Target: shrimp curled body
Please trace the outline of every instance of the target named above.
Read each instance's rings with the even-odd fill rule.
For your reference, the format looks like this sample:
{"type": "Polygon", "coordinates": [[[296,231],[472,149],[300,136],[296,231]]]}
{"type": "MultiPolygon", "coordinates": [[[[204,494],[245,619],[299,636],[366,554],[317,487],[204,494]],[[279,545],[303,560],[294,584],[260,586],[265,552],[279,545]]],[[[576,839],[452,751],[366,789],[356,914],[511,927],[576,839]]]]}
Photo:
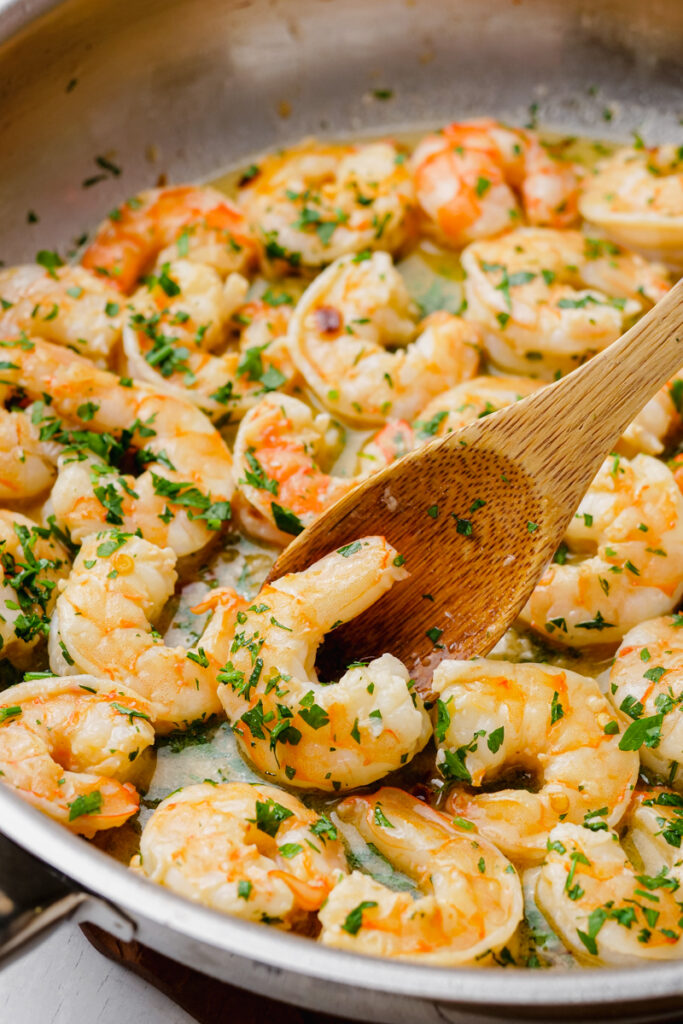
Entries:
{"type": "Polygon", "coordinates": [[[683,936],[680,925],[681,911],[680,870],[670,869],[677,851],[671,850],[666,862],[659,862],[657,868],[639,872],[629,860],[613,831],[592,831],[573,824],[560,824],[552,831],[546,863],[542,866],[536,885],[536,898],[540,908],[563,941],[579,960],[587,964],[634,965],[650,960],[679,959],[683,953],[683,936]]]}
{"type": "Polygon", "coordinates": [[[364,469],[380,469],[413,448],[435,437],[441,437],[526,397],[543,386],[540,382],[526,377],[477,376],[439,394],[422,409],[412,424],[402,421],[390,420],[363,448],[360,459],[365,460],[364,469]]]}
{"type": "Polygon", "coordinates": [[[230,274],[225,282],[213,267],[187,259],[169,262],[162,278],[153,277],[131,297],[132,316],[123,332],[124,348],[132,374],[165,393],[194,403],[215,420],[227,416],[237,419],[268,390],[285,385],[294,373],[284,342],[292,306],[283,303],[274,308],[262,300],[245,301],[249,282],[239,273],[230,274]],[[235,338],[236,322],[245,326],[239,339],[235,338]],[[257,356],[253,366],[250,361],[249,348],[257,356]],[[261,344],[253,343],[256,333],[261,344]]]}
{"type": "Polygon", "coordinates": [[[667,779],[670,785],[683,789],[683,639],[681,632],[683,617],[676,615],[652,619],[638,624],[626,634],[618,651],[611,670],[609,695],[616,707],[623,707],[635,715],[633,730],[640,729],[645,740],[639,747],[640,758],[645,768],[667,779]],[[649,726],[651,732],[646,736],[642,730],[649,726]]]}
{"type": "Polygon", "coordinates": [[[19,409],[9,411],[0,407],[0,501],[14,501],[35,498],[50,489],[56,476],[56,457],[48,444],[40,440],[38,428],[32,422],[30,415],[19,409]]]}
{"type": "Polygon", "coordinates": [[[344,853],[331,822],[305,807],[297,798],[274,787],[233,782],[219,785],[200,784],[188,786],[163,800],[144,827],[139,853],[130,864],[136,871],[194,901],[249,921],[268,921],[284,929],[303,926],[324,901],[331,889],[347,872],[344,853]]]}
{"type": "Polygon", "coordinates": [[[139,799],[134,786],[126,781],[138,756],[153,742],[152,709],[146,700],[125,688],[85,674],[17,684],[4,691],[0,708],[0,770],[2,781],[14,787],[23,798],[73,831],[89,836],[99,830],[119,826],[138,810],[139,799]]]}
{"type": "Polygon", "coordinates": [[[255,175],[240,196],[241,206],[264,244],[266,255],[272,260],[283,260],[295,267],[319,268],[344,255],[380,248],[392,252],[403,246],[413,233],[414,192],[410,173],[392,142],[378,142],[357,146],[309,142],[281,154],[271,155],[261,162],[255,175]]]}
{"type": "Polygon", "coordinates": [[[579,647],[618,642],[630,630],[645,619],[672,611],[683,593],[683,499],[671,471],[657,459],[641,454],[631,460],[614,455],[605,461],[569,525],[561,555],[544,571],[520,617],[534,630],[558,643],[579,647]]]}
{"type": "Polygon", "coordinates": [[[40,266],[28,264],[0,270],[0,337],[15,337],[23,332],[29,336],[38,335],[54,343],[66,346],[99,363],[106,362],[120,338],[124,315],[119,292],[103,280],[81,267],[63,266],[47,270],[40,266]]]}
{"type": "Polygon", "coordinates": [[[498,235],[519,223],[521,214],[518,198],[519,193],[527,220],[532,224],[560,228],[570,226],[577,217],[578,181],[572,165],[554,159],[533,132],[510,129],[493,120],[483,118],[449,125],[439,133],[426,136],[418,145],[412,158],[417,198],[425,216],[427,229],[442,243],[458,248],[478,239],[498,235]]]}
{"type": "Polygon", "coordinates": [[[384,423],[389,416],[412,418],[434,395],[475,375],[479,361],[479,331],[474,325],[442,310],[433,314],[420,324],[421,332],[415,341],[415,310],[402,279],[387,253],[379,252],[364,260],[342,257],[317,277],[300,299],[291,322],[288,338],[292,357],[304,379],[327,409],[355,423],[370,426],[384,423]],[[387,351],[388,346],[398,346],[397,351],[387,351]]]}
{"type": "Polygon", "coordinates": [[[336,810],[343,822],[351,824],[392,864],[415,881],[420,891],[416,899],[411,892],[395,891],[357,870],[334,888],[319,915],[323,926],[322,943],[359,953],[414,960],[429,964],[448,966],[477,962],[487,953],[496,953],[511,939],[522,916],[522,896],[519,877],[504,856],[487,839],[455,826],[451,820],[403,791],[386,787],[370,796],[348,796],[336,810]]]}
{"type": "Polygon", "coordinates": [[[75,542],[110,524],[132,531],[138,529],[153,543],[172,546],[179,555],[189,554],[207,544],[230,513],[229,500],[233,492],[232,459],[224,441],[206,417],[191,403],[159,393],[149,386],[121,379],[63,348],[35,339],[6,349],[12,367],[4,374],[4,385],[21,388],[38,401],[46,394],[51,400],[35,418],[43,434],[62,444],[64,454],[59,457],[59,474],[51,498],[59,525],[69,529],[75,542]],[[126,456],[128,446],[136,447],[143,470],[138,477],[121,473],[114,462],[126,456]]]}
{"type": "Polygon", "coordinates": [[[52,537],[51,532],[19,513],[0,510],[0,659],[8,658],[17,666],[29,665],[35,646],[48,634],[55,598],[55,590],[58,581],[67,575],[70,567],[69,555],[60,542],[52,537]]]}
{"type": "Polygon", "coordinates": [[[150,626],[172,595],[176,578],[175,557],[170,548],[160,548],[139,537],[118,533],[92,535],[86,539],[57,600],[50,636],[50,659],[53,670],[65,674],[69,664],[134,689],[153,704],[159,731],[185,727],[221,710],[216,694],[216,675],[227,654],[236,604],[233,591],[213,591],[208,605],[214,609],[213,617],[195,648],[167,647],[150,626]]]}
{"type": "MultiPolygon", "coordinates": [[[[277,519],[273,504],[295,516],[299,524],[306,526],[322,511],[349,491],[356,478],[345,478],[324,473],[317,464],[332,447],[330,416],[324,412],[314,415],[309,406],[293,397],[278,394],[264,397],[259,404],[249,411],[240,424],[233,451],[235,474],[240,491],[257,514],[277,528],[277,519]]],[[[290,538],[284,533],[281,540],[286,544],[290,538]]]]}
{"type": "Polygon", "coordinates": [[[623,148],[600,163],[585,182],[579,204],[582,216],[597,226],[617,242],[634,248],[650,256],[678,266],[683,265],[683,155],[680,148],[673,145],[639,149],[623,148]]]}
{"type": "Polygon", "coordinates": [[[320,685],[314,670],[315,653],[325,633],[367,609],[406,572],[395,566],[396,551],[381,537],[367,537],[333,552],[300,573],[293,573],[263,587],[252,605],[238,615],[238,626],[230,650],[230,659],[219,676],[219,695],[243,752],[263,774],[289,786],[330,790],[367,785],[407,762],[425,746],[431,731],[428,716],[418,695],[411,691],[406,667],[390,654],[348,669],[336,684],[320,685]]]}
{"type": "Polygon", "coordinates": [[[614,827],[624,814],[638,774],[638,756],[632,751],[619,750],[619,733],[604,731],[610,721],[623,726],[622,716],[614,712],[593,679],[568,671],[534,663],[516,664],[494,660],[441,662],[434,675],[433,688],[438,693],[436,733],[439,747],[437,762],[445,778],[460,784],[467,781],[474,790],[457,785],[448,799],[449,810],[476,823],[480,831],[516,862],[539,863],[545,854],[548,833],[560,821],[581,822],[599,809],[605,823],[614,827]],[[511,777],[513,770],[531,773],[536,779],[535,790],[506,788],[491,792],[476,792],[489,781],[511,777]]]}
{"type": "Polygon", "coordinates": [[[467,316],[482,327],[484,343],[493,362],[511,373],[530,373],[552,380],[557,372],[567,373],[591,355],[609,345],[641,314],[665,294],[670,285],[665,268],[604,240],[585,237],[579,230],[560,231],[548,228],[519,228],[499,238],[472,243],[462,254],[462,264],[466,274],[467,316]]]}
{"type": "Polygon", "coordinates": [[[103,278],[113,287],[129,295],[141,277],[156,268],[180,256],[213,267],[224,277],[233,272],[241,272],[253,265],[257,255],[257,246],[243,215],[223,194],[211,187],[178,186],[146,191],[120,205],[100,227],[81,260],[84,267],[103,278]]]}

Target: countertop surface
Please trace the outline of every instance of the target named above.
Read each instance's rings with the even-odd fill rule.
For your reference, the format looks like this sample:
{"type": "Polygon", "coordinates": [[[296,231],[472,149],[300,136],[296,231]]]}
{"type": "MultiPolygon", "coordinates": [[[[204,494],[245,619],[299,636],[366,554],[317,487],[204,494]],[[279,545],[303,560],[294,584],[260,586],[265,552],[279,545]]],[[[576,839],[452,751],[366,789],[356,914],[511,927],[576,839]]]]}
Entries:
{"type": "Polygon", "coordinates": [[[155,988],[126,969],[104,957],[93,948],[75,923],[66,922],[26,955],[4,968],[0,975],[0,1022],[11,1024],[122,1024],[196,1024],[191,1017],[155,988]]]}
{"type": "Polygon", "coordinates": [[[277,1020],[279,1024],[348,1024],[341,1019],[277,1002],[260,992],[249,992],[207,977],[134,942],[121,943],[94,926],[86,926],[93,945],[75,923],[66,922],[42,943],[0,972],[0,1024],[173,1024],[261,1024],[269,1020],[277,1020]],[[132,969],[123,968],[120,961],[127,963],[132,969]]]}

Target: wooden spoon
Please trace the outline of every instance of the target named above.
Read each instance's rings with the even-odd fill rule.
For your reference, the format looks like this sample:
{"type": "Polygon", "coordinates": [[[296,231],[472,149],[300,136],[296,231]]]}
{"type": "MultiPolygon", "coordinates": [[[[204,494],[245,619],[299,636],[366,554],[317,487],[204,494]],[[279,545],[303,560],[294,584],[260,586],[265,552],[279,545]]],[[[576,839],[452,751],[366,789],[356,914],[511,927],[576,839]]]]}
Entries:
{"type": "Polygon", "coordinates": [[[382,534],[399,550],[411,575],[367,611],[329,636],[320,669],[325,678],[325,668],[387,651],[401,658],[423,689],[428,687],[435,664],[447,657],[462,658],[487,654],[519,613],[558,546],[575,511],[603,461],[631,421],[655,393],[683,364],[683,284],[680,280],[657,305],[617,341],[568,376],[509,407],[421,447],[355,487],[288,545],[274,566],[269,579],[303,569],[329,551],[365,535],[382,534]]]}

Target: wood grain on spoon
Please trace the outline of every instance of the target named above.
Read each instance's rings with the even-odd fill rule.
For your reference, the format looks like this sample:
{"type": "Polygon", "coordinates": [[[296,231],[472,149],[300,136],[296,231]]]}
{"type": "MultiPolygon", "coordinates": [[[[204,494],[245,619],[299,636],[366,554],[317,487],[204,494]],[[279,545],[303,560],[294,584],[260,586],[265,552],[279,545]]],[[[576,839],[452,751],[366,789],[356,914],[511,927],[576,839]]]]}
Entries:
{"type": "Polygon", "coordinates": [[[683,366],[683,280],[618,341],[566,377],[515,404],[418,449],[358,485],[295,539],[277,560],[269,579],[303,569],[326,553],[367,534],[384,534],[403,556],[411,578],[391,590],[368,611],[329,636],[326,645],[328,664],[344,665],[353,660],[389,651],[403,660],[422,688],[428,686],[434,666],[445,657],[466,658],[487,653],[517,616],[562,539],[569,522],[601,464],[630,422],[664,383],[683,366]]]}

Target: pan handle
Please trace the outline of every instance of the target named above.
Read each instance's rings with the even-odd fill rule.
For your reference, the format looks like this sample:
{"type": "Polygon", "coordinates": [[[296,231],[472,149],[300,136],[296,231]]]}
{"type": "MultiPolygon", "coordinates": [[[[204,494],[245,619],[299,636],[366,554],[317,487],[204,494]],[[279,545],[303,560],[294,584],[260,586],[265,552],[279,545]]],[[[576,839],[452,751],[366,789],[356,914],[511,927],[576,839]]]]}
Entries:
{"type": "Polygon", "coordinates": [[[66,919],[87,920],[98,924],[124,941],[133,938],[135,925],[117,909],[78,887],[74,882],[51,868],[0,833],[0,968],[32,947],[66,919]]]}

